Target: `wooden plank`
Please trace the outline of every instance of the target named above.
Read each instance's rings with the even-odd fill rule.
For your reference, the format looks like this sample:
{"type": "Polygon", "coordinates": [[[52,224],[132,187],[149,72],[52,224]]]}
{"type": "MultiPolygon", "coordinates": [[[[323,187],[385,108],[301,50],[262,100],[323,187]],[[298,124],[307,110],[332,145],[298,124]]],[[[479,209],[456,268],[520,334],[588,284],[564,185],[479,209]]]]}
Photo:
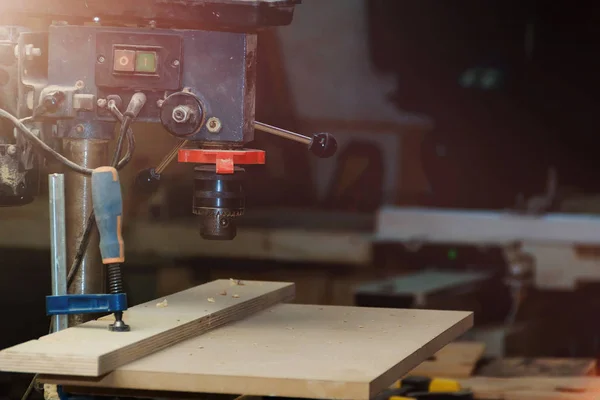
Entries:
{"type": "Polygon", "coordinates": [[[521,391],[507,392],[504,396],[503,400],[599,400],[599,397],[598,393],[574,393],[554,391],[544,391],[525,390],[521,391]]]}
{"type": "Polygon", "coordinates": [[[366,400],[387,387],[417,365],[470,328],[473,323],[473,314],[469,312],[389,309],[285,304],[280,304],[270,309],[182,343],[122,367],[99,379],[42,377],[44,382],[88,387],[255,395],[327,399],[366,400]]]}
{"type": "Polygon", "coordinates": [[[133,307],[126,312],[123,319],[132,327],[131,332],[119,333],[109,332],[107,328],[114,318],[109,316],[6,349],[0,352],[0,371],[36,373],[46,373],[81,376],[99,376],[131,362],[190,338],[204,333],[227,323],[241,319],[283,301],[291,300],[294,295],[294,284],[274,282],[246,282],[241,286],[226,279],[212,282],[166,297],[166,302],[153,301],[133,307]]]}
{"type": "Polygon", "coordinates": [[[502,358],[494,361],[478,370],[478,376],[491,377],[498,377],[553,376],[592,376],[596,375],[596,359],[568,358],[502,358]]]}
{"type": "Polygon", "coordinates": [[[422,208],[401,208],[389,206],[381,209],[377,218],[376,239],[380,241],[401,242],[496,244],[507,244],[519,241],[561,244],[598,244],[598,233],[600,229],[600,218],[592,215],[551,214],[540,216],[529,216],[506,212],[446,210],[422,208]]]}
{"type": "Polygon", "coordinates": [[[482,356],[485,350],[485,344],[477,342],[455,342],[449,344],[436,353],[430,360],[425,361],[408,373],[408,375],[417,376],[440,377],[451,378],[465,378],[470,377],[477,363],[482,356]]]}
{"type": "Polygon", "coordinates": [[[596,399],[600,398],[600,378],[584,377],[538,377],[504,378],[473,377],[472,378],[460,380],[461,385],[465,388],[473,391],[475,398],[485,400],[526,400],[549,399],[564,400],[573,399],[579,400],[588,399],[596,399]]]}

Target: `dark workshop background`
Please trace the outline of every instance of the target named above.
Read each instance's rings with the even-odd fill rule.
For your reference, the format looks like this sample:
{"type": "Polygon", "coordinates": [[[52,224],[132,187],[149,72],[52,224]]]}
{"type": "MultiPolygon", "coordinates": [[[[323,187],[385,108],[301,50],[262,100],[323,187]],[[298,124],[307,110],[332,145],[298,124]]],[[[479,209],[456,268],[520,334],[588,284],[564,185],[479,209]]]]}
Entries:
{"type": "MultiPolygon", "coordinates": [[[[308,231],[324,224],[367,234],[372,230],[375,211],[384,204],[490,209],[515,208],[519,194],[528,197],[544,193],[549,167],[557,168],[559,188],[558,210],[563,199],[585,198],[585,206],[573,206],[573,210],[593,212],[599,208],[594,196],[598,191],[598,123],[600,3],[587,1],[376,0],[306,0],[298,7],[294,25],[260,34],[257,120],[306,133],[328,131],[336,135],[340,143],[339,155],[329,160],[316,160],[298,144],[258,133],[253,147],[267,149],[268,166],[251,169],[247,187],[249,226],[267,229],[289,226],[308,231]],[[251,219],[252,209],[270,217],[251,219]],[[294,208],[300,217],[283,209],[294,208]]],[[[465,258],[447,257],[447,249],[431,249],[417,257],[397,248],[377,248],[371,265],[358,267],[335,263],[308,263],[290,259],[248,260],[219,257],[136,257],[126,267],[127,288],[134,304],[219,277],[250,279],[291,280],[298,284],[298,302],[329,304],[353,304],[356,285],[417,270],[431,262],[448,270],[464,270],[475,264],[492,273],[502,269],[499,250],[484,254],[461,248],[465,258]]],[[[50,252],[13,245],[25,231],[3,232],[11,245],[0,243],[2,266],[0,298],[5,310],[5,328],[0,333],[0,349],[36,337],[47,332],[44,299],[50,288],[50,252]]],[[[591,294],[541,294],[534,308],[537,321],[550,312],[555,319],[562,309],[571,320],[570,343],[528,349],[547,355],[596,356],[598,343],[593,322],[581,319],[568,310],[597,313],[591,294]],[[584,324],[587,333],[578,336],[584,324]]],[[[186,167],[179,165],[170,167],[162,195],[127,209],[130,224],[140,220],[189,223],[191,216],[191,175],[186,167]]],[[[126,190],[136,170],[156,164],[175,141],[160,129],[145,127],[137,131],[139,147],[135,165],[122,177],[126,190]]],[[[508,298],[502,288],[495,288],[493,300],[470,297],[454,306],[479,310],[478,323],[503,321],[508,298]]],[[[2,214],[4,218],[29,218],[42,230],[47,229],[47,219],[35,220],[36,210],[47,211],[47,197],[43,196],[34,205],[2,214]]],[[[170,232],[162,239],[178,241],[170,232]]],[[[539,330],[531,329],[529,338],[535,338],[539,330]]]]}

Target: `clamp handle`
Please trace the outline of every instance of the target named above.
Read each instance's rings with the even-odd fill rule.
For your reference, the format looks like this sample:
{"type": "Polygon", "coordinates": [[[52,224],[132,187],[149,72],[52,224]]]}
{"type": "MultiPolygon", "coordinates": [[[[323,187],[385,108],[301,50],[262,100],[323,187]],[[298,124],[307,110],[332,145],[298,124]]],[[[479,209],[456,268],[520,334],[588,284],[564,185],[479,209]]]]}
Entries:
{"type": "Polygon", "coordinates": [[[123,263],[125,259],[124,254],[124,243],[122,235],[122,225],[123,205],[121,187],[117,170],[112,167],[101,167],[94,170],[92,174],[92,199],[96,222],[98,227],[100,238],[100,249],[103,263],[108,264],[123,263]]]}

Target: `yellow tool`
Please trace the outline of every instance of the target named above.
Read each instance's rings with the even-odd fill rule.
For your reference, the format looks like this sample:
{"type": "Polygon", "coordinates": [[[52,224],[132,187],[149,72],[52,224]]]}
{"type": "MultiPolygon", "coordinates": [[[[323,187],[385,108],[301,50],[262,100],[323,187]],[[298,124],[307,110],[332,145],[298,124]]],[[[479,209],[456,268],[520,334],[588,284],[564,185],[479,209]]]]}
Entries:
{"type": "Polygon", "coordinates": [[[452,379],[434,378],[415,376],[411,376],[398,381],[391,388],[377,396],[375,400],[469,400],[473,400],[473,392],[466,390],[462,390],[460,383],[452,379]]]}

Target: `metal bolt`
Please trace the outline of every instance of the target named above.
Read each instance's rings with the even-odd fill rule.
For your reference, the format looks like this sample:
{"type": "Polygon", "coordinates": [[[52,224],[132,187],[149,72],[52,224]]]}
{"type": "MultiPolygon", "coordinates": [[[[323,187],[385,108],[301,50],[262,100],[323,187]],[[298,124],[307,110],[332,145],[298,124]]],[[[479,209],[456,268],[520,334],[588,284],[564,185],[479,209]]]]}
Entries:
{"type": "Polygon", "coordinates": [[[210,133],[217,133],[221,131],[222,127],[222,124],[219,118],[215,117],[211,117],[208,121],[207,123],[207,127],[210,133]]]}
{"type": "Polygon", "coordinates": [[[176,59],[176,60],[173,61],[172,64],[173,67],[177,67],[180,66],[180,61],[176,59]]]}
{"type": "Polygon", "coordinates": [[[77,89],[83,89],[85,87],[85,83],[83,81],[79,80],[78,80],[75,85],[77,89]]]}
{"type": "Polygon", "coordinates": [[[15,155],[17,151],[17,147],[14,145],[9,145],[7,149],[7,153],[12,156],[13,155],[15,155]]]}
{"type": "Polygon", "coordinates": [[[97,100],[97,106],[100,108],[106,108],[106,107],[108,103],[106,99],[102,99],[102,98],[97,100]]]}
{"type": "Polygon", "coordinates": [[[189,121],[191,116],[191,109],[187,106],[178,106],[173,110],[172,115],[173,120],[177,123],[183,124],[189,121]]]}
{"type": "Polygon", "coordinates": [[[102,64],[103,63],[107,60],[106,59],[103,55],[98,56],[98,60],[97,58],[98,63],[102,64]]]}
{"type": "Polygon", "coordinates": [[[157,107],[161,108],[163,106],[164,102],[164,100],[160,99],[156,102],[157,107]]]}
{"type": "Polygon", "coordinates": [[[80,124],[81,125],[77,125],[75,129],[76,129],[76,132],[80,134],[84,132],[85,130],[84,126],[80,124]]]}

